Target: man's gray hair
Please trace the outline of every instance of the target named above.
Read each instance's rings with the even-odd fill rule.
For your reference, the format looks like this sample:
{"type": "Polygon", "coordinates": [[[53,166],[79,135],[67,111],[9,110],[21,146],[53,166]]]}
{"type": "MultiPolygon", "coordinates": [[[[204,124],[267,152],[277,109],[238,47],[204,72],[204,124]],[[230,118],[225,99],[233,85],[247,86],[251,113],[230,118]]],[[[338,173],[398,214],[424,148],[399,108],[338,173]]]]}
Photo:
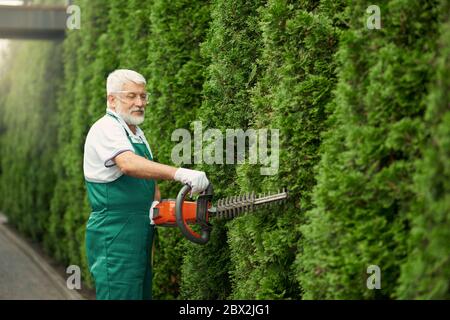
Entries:
{"type": "MultiPolygon", "coordinates": [[[[145,78],[140,74],[135,71],[131,70],[123,69],[118,69],[109,74],[107,81],[106,87],[107,91],[107,96],[115,92],[122,91],[123,89],[123,85],[129,82],[133,82],[137,84],[146,84],[145,78]]],[[[109,108],[109,102],[108,105],[109,108]]]]}

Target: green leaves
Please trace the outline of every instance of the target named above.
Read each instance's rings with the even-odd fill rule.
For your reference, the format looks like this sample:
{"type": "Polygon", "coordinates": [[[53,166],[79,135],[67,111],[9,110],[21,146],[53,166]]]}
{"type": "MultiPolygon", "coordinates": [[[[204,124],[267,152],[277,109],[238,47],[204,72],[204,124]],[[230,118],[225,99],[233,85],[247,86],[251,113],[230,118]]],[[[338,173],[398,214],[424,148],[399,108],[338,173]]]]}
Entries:
{"type": "MultiPolygon", "coordinates": [[[[402,265],[407,255],[407,241],[409,234],[409,215],[416,198],[412,185],[416,162],[421,158],[421,148],[426,132],[422,116],[425,111],[429,85],[432,75],[429,65],[433,55],[423,51],[425,40],[430,53],[434,51],[437,33],[436,13],[427,2],[417,2],[391,1],[382,8],[389,12],[382,32],[373,32],[369,35],[358,22],[359,17],[352,17],[350,30],[343,33],[338,55],[341,66],[336,93],[336,104],[333,116],[334,126],[327,132],[322,151],[322,157],[318,167],[318,183],[313,195],[315,208],[307,213],[309,221],[307,226],[302,227],[306,239],[304,258],[300,263],[307,272],[299,276],[308,298],[337,298],[341,299],[366,298],[395,298],[402,265]],[[363,270],[373,263],[381,268],[383,280],[379,291],[368,290],[364,284],[367,277],[363,270]],[[408,27],[395,24],[408,15],[408,27]],[[429,37],[411,41],[422,31],[427,33],[429,37]],[[314,282],[312,276],[317,268],[324,270],[314,282]],[[423,11],[428,11],[429,20],[423,20],[423,11]],[[328,230],[333,232],[332,238],[323,234],[328,230]],[[315,251],[316,257],[308,256],[315,251]]],[[[356,1],[357,9],[365,7],[365,1],[356,1]]]]}
{"type": "Polygon", "coordinates": [[[450,79],[449,75],[450,67],[450,7],[447,1],[441,1],[439,10],[442,23],[439,28],[438,49],[433,63],[431,87],[426,102],[425,126],[427,137],[423,144],[423,157],[417,161],[413,187],[417,196],[408,214],[408,218],[411,222],[411,230],[408,239],[408,256],[402,267],[399,285],[396,291],[399,298],[408,299],[448,299],[450,295],[448,279],[450,270],[450,265],[448,244],[450,240],[449,224],[450,206],[450,187],[449,182],[450,169],[449,165],[450,151],[450,122],[449,99],[450,79]]]}

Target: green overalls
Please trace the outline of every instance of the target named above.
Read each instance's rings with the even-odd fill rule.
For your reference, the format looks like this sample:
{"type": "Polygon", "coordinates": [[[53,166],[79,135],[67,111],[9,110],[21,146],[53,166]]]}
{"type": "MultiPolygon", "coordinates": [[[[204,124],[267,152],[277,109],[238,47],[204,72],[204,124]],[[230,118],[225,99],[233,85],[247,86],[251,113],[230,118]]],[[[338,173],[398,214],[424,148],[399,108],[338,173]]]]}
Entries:
{"type": "MultiPolygon", "coordinates": [[[[154,226],[150,225],[149,210],[155,194],[155,181],[135,178],[127,175],[123,175],[114,181],[107,183],[97,183],[86,181],[88,196],[92,209],[86,228],[86,247],[89,269],[95,281],[97,300],[125,299],[130,300],[150,300],[152,295],[152,261],[151,252],[154,230],[154,226]]],[[[152,156],[144,143],[134,143],[125,129],[128,138],[132,144],[136,154],[152,160],[152,156]]],[[[113,114],[107,114],[120,122],[113,114]]]]}

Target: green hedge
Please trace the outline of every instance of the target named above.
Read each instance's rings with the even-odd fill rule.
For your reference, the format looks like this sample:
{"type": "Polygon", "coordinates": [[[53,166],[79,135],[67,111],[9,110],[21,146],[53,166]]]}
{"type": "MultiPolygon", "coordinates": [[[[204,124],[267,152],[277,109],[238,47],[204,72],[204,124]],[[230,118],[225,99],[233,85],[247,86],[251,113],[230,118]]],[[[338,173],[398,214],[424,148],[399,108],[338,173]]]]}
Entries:
{"type": "Polygon", "coordinates": [[[318,182],[313,194],[314,208],[307,213],[308,221],[301,229],[304,235],[303,271],[299,276],[306,298],[348,299],[395,298],[401,266],[407,255],[406,243],[410,233],[409,213],[416,198],[413,186],[413,177],[416,170],[415,162],[422,156],[421,147],[426,132],[423,117],[426,108],[432,72],[429,65],[435,55],[438,30],[436,1],[402,1],[394,0],[380,3],[383,21],[381,30],[370,30],[364,27],[368,15],[361,15],[370,4],[366,1],[354,1],[351,7],[349,29],[342,36],[338,54],[339,72],[335,99],[331,105],[334,109],[323,145],[317,176],[318,182]],[[377,265],[381,270],[381,290],[370,290],[366,287],[367,267],[377,265]]]}
{"type": "MultiPolygon", "coordinates": [[[[191,122],[195,120],[196,111],[201,104],[201,90],[204,79],[203,70],[205,66],[205,61],[200,55],[200,50],[199,46],[204,40],[209,20],[209,5],[204,1],[180,0],[173,1],[155,0],[148,13],[150,20],[152,34],[149,38],[147,50],[148,55],[143,66],[148,79],[148,86],[151,96],[148,113],[147,129],[149,141],[158,161],[167,164],[174,165],[171,158],[172,149],[175,143],[171,141],[172,132],[178,128],[189,129],[191,122]]],[[[179,230],[159,227],[157,240],[154,267],[155,272],[154,287],[155,294],[158,298],[171,299],[178,297],[181,283],[181,272],[185,241],[181,236],[179,230]]],[[[175,198],[181,186],[178,182],[160,182],[162,198],[175,198]]]]}
{"type": "MultiPolygon", "coordinates": [[[[197,116],[202,123],[203,133],[208,128],[219,129],[224,136],[226,128],[239,128],[246,130],[249,126],[253,113],[250,107],[250,90],[256,80],[256,75],[250,76],[256,67],[256,60],[259,56],[260,38],[260,31],[258,27],[258,9],[265,1],[248,1],[240,0],[234,1],[218,0],[213,2],[211,10],[211,23],[207,38],[202,47],[202,53],[210,62],[206,70],[206,80],[203,87],[204,99],[197,116]]],[[[229,277],[230,267],[230,250],[226,241],[226,225],[222,223],[215,223],[211,241],[204,248],[192,244],[188,245],[188,251],[184,258],[183,270],[182,297],[200,299],[226,299],[231,293],[231,285],[229,277]]],[[[214,186],[214,191],[218,198],[227,195],[238,194],[241,190],[236,177],[236,166],[223,164],[199,165],[199,169],[205,170],[214,186]]]]}
{"type": "Polygon", "coordinates": [[[450,172],[450,110],[449,106],[450,96],[450,3],[442,0],[439,9],[442,23],[439,28],[440,37],[437,43],[437,54],[431,62],[432,70],[432,87],[426,101],[425,126],[428,130],[423,145],[423,158],[419,159],[417,165],[417,170],[414,175],[414,189],[417,198],[412,209],[408,214],[408,218],[411,222],[411,231],[408,240],[408,256],[406,261],[402,266],[401,275],[397,292],[398,297],[409,299],[450,299],[449,279],[450,275],[450,265],[448,245],[450,241],[450,231],[449,227],[450,215],[450,186],[449,182],[450,172]]]}
{"type": "Polygon", "coordinates": [[[319,4],[315,1],[268,1],[267,5],[260,11],[263,45],[259,67],[264,70],[252,95],[252,103],[254,111],[256,128],[278,128],[280,132],[280,167],[277,175],[262,177],[259,171],[247,166],[240,170],[243,182],[249,188],[264,191],[273,191],[287,186],[291,199],[287,206],[272,209],[254,217],[235,221],[236,228],[230,229],[230,239],[234,242],[235,260],[250,263],[250,274],[246,277],[241,276],[237,263],[234,271],[238,285],[235,296],[241,299],[248,296],[258,299],[299,299],[302,295],[298,279],[298,263],[302,258],[302,236],[298,227],[304,222],[304,212],[310,208],[310,193],[315,182],[313,169],[319,158],[317,150],[321,142],[320,134],[324,129],[324,122],[328,116],[325,107],[332,97],[331,92],[335,84],[335,63],[334,54],[337,48],[339,31],[343,28],[343,18],[342,13],[346,5],[345,1],[323,1],[319,4]],[[244,235],[253,241],[245,253],[238,249],[244,235]]]}
{"type": "Polygon", "coordinates": [[[1,172],[0,187],[1,192],[0,207],[3,212],[7,213],[11,223],[34,241],[43,241],[48,231],[48,223],[50,202],[53,195],[53,187],[56,178],[52,169],[53,161],[53,155],[57,149],[55,134],[55,121],[57,106],[57,93],[60,86],[62,62],[61,57],[61,44],[37,42],[11,42],[9,55],[5,63],[5,73],[2,73],[1,85],[2,89],[0,124],[1,122],[0,151],[1,172]]]}
{"type": "MultiPolygon", "coordinates": [[[[62,71],[61,43],[57,42],[37,41],[23,41],[15,40],[9,42],[9,52],[2,57],[0,71],[0,210],[7,214],[11,223],[34,241],[41,242],[45,240],[48,234],[48,223],[50,212],[50,203],[53,196],[53,187],[57,178],[52,168],[54,161],[53,156],[57,149],[56,135],[57,127],[57,102],[63,76],[62,71]]],[[[35,4],[61,4],[63,0],[35,0],[35,4]]]]}
{"type": "MultiPolygon", "coordinates": [[[[202,129],[215,128],[225,134],[225,129],[279,129],[280,136],[279,168],[276,175],[260,175],[264,165],[244,163],[220,164],[193,163],[198,154],[192,154],[189,167],[204,170],[214,185],[216,198],[247,192],[273,192],[287,186],[291,196],[287,203],[229,221],[215,221],[210,243],[201,246],[187,242],[176,229],[158,228],[154,266],[154,298],[161,299],[331,299],[449,298],[449,182],[449,86],[450,26],[448,1],[391,0],[380,3],[382,28],[373,30],[366,28],[368,0],[273,0],[199,1],[77,0],[81,10],[81,29],[68,31],[63,45],[45,42],[14,43],[6,63],[0,66],[0,207],[20,231],[43,244],[44,248],[64,265],[79,264],[86,285],[93,286],[87,267],[84,242],[85,224],[90,213],[82,172],[83,146],[89,127],[105,113],[105,77],[116,68],[134,69],[146,76],[151,97],[144,129],[157,161],[172,165],[171,152],[178,141],[171,141],[172,132],[179,127],[194,131],[194,121],[202,121],[202,129]],[[381,268],[381,290],[369,290],[366,286],[370,264],[381,268]]],[[[174,198],[182,185],[175,182],[160,182],[163,198],[174,198]]]]}

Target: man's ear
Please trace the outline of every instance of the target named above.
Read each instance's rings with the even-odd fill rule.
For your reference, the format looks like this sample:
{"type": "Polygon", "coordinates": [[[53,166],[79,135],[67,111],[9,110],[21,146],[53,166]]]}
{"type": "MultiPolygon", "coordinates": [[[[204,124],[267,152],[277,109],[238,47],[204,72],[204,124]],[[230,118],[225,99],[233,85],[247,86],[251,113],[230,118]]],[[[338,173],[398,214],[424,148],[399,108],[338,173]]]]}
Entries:
{"type": "Polygon", "coordinates": [[[107,97],[108,103],[110,107],[111,108],[115,109],[116,103],[116,97],[113,95],[108,95],[107,97]]]}

